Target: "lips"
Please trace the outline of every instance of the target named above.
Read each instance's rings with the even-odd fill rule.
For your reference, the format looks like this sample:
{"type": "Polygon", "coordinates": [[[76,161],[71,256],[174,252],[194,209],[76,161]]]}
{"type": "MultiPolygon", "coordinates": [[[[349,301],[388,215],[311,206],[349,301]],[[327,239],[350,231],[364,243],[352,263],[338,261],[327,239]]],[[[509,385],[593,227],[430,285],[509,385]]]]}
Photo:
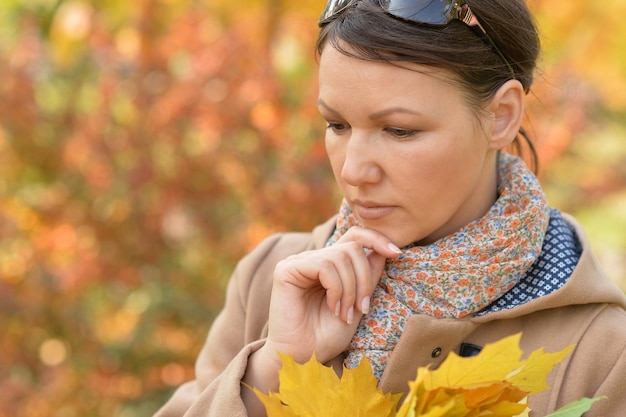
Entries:
{"type": "Polygon", "coordinates": [[[381,219],[387,216],[394,210],[394,206],[386,205],[382,203],[355,200],[352,205],[353,209],[359,218],[363,220],[376,220],[381,219]]]}

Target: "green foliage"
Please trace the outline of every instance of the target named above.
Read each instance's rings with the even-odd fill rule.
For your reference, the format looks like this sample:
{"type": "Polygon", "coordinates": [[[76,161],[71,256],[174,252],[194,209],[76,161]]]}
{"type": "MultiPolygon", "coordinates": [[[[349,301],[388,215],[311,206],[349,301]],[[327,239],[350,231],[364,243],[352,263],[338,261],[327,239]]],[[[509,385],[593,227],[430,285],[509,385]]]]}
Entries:
{"type": "Polygon", "coordinates": [[[606,399],[606,397],[599,397],[593,399],[585,398],[573,403],[567,405],[554,412],[546,417],[579,417],[591,409],[592,406],[595,402],[606,399]]]}
{"type": "MultiPolygon", "coordinates": [[[[0,6],[0,306],[0,405],[0,416],[149,416],[170,394],[173,387],[193,377],[193,362],[212,320],[222,303],[224,285],[237,259],[268,234],[280,230],[306,230],[334,213],[339,201],[326,160],[322,139],[324,126],[315,109],[315,61],[313,51],[320,1],[241,1],[3,0],[0,6]]],[[[592,71],[561,37],[549,46],[543,78],[529,109],[544,162],[544,177],[550,191],[571,211],[585,210],[591,220],[596,202],[616,197],[624,188],[624,146],[621,103],[626,95],[614,86],[617,75],[624,79],[623,30],[600,31],[602,18],[614,18],[618,0],[613,7],[594,8],[597,36],[607,42],[594,42],[592,71]],[[593,181],[560,181],[559,172],[577,172],[594,163],[593,181]],[[598,141],[608,147],[605,152],[595,152],[598,141]],[[612,77],[598,77],[602,70],[611,71],[612,77]]],[[[556,26],[550,33],[562,36],[582,20],[558,20],[549,1],[534,1],[543,27],[556,26]]],[[[568,4],[573,17],[591,5],[568,4]]],[[[623,251],[613,265],[624,265],[623,251]]]]}

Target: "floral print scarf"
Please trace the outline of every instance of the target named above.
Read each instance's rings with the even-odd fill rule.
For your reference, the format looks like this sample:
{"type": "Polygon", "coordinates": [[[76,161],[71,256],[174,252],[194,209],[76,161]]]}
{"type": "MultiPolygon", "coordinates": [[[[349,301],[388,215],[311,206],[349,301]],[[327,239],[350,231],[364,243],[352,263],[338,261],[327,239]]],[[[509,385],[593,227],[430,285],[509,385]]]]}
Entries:
{"type": "MultiPolygon", "coordinates": [[[[549,208],[544,194],[536,177],[519,157],[502,153],[499,160],[498,199],[485,216],[472,222],[457,232],[426,246],[409,245],[403,249],[403,255],[394,259],[388,259],[381,278],[374,292],[369,314],[363,316],[346,353],[345,365],[349,368],[356,367],[364,355],[370,360],[375,376],[380,377],[403,331],[407,319],[413,314],[424,314],[439,318],[461,318],[478,312],[489,305],[515,286],[539,256],[549,221],[549,208]]],[[[331,246],[351,227],[359,224],[345,200],[340,209],[335,231],[326,244],[331,246]]]]}

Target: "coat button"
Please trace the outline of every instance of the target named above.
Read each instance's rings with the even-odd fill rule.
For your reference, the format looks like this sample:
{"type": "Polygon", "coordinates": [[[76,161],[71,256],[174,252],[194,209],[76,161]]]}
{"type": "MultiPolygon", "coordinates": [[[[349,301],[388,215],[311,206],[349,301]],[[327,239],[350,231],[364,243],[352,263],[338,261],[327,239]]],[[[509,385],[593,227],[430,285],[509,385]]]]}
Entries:
{"type": "Polygon", "coordinates": [[[431,356],[433,358],[439,358],[437,357],[441,356],[442,350],[439,346],[432,351],[431,356]]]}

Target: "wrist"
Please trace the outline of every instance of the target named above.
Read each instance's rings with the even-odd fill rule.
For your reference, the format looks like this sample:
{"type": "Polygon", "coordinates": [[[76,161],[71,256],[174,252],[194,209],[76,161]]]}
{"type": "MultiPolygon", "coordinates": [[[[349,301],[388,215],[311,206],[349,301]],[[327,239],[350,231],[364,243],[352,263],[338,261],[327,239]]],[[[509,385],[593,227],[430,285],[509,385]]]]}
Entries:
{"type": "Polygon", "coordinates": [[[251,354],[248,360],[247,368],[242,380],[248,386],[256,388],[266,393],[270,391],[277,391],[278,387],[278,372],[282,365],[279,357],[274,348],[268,342],[262,347],[251,354]]]}
{"type": "Polygon", "coordinates": [[[260,349],[250,355],[248,361],[245,374],[242,379],[241,397],[247,410],[248,417],[261,417],[265,416],[265,408],[252,389],[254,388],[266,394],[270,392],[278,392],[279,384],[278,372],[281,366],[281,364],[276,351],[266,344],[260,349]]]}

